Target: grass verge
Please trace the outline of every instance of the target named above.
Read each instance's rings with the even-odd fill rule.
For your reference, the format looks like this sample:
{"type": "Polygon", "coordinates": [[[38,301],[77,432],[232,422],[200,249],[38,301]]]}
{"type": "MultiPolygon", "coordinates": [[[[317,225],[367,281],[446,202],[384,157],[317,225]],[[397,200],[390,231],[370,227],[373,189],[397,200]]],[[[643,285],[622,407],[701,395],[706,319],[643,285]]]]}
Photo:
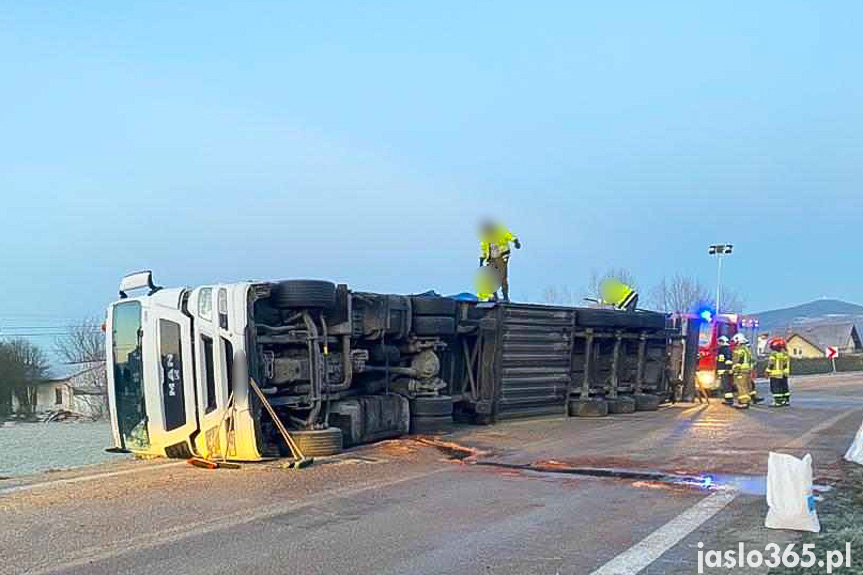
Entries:
{"type": "MultiPolygon", "coordinates": [[[[842,463],[843,478],[834,489],[826,494],[824,501],[819,502],[817,510],[822,529],[820,533],[806,533],[795,547],[795,551],[800,553],[804,544],[812,544],[816,547],[812,550],[819,559],[824,559],[829,551],[844,551],[847,543],[851,543],[851,568],[841,567],[831,572],[838,575],[863,575],[863,467],[848,463],[842,463]]],[[[770,574],[787,575],[826,573],[826,567],[821,567],[817,565],[809,568],[779,568],[770,570],[770,574]]]]}

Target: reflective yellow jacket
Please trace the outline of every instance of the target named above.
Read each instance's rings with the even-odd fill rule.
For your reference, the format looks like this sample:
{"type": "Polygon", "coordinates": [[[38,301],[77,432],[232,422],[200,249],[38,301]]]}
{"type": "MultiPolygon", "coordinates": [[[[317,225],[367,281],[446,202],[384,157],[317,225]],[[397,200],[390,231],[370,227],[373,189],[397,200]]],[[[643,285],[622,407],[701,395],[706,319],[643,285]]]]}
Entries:
{"type": "Polygon", "coordinates": [[[752,367],[752,356],[751,351],[748,345],[737,345],[733,351],[733,362],[734,362],[732,370],[735,375],[742,375],[751,373],[752,367]]]}
{"type": "Polygon", "coordinates": [[[770,355],[766,372],[768,377],[777,379],[791,376],[790,375],[790,359],[787,353],[783,351],[774,351],[770,355]]]}
{"type": "Polygon", "coordinates": [[[506,226],[500,226],[491,234],[481,237],[480,242],[480,257],[487,259],[500,257],[510,254],[510,243],[516,241],[517,237],[506,226]]]}
{"type": "Polygon", "coordinates": [[[627,304],[636,293],[633,289],[615,278],[608,278],[600,283],[600,288],[602,303],[621,309],[625,308],[627,304]]]}

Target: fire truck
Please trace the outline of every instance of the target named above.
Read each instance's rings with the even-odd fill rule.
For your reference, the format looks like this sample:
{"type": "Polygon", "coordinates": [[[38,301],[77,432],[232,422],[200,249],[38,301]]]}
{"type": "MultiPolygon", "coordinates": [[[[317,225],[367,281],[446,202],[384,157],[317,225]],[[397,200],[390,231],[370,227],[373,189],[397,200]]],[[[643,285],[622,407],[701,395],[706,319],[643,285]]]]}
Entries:
{"type": "Polygon", "coordinates": [[[712,391],[719,390],[720,383],[716,373],[717,367],[718,337],[725,336],[730,339],[741,330],[741,320],[738,314],[714,314],[707,309],[699,314],[698,350],[696,374],[697,382],[705,389],[712,391]]]}

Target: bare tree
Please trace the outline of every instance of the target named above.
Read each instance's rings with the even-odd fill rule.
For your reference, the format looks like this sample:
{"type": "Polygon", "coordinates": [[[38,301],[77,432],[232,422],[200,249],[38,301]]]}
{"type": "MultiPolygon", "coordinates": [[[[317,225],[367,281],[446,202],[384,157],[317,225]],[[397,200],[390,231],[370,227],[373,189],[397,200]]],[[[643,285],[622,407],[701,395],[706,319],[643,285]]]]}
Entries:
{"type": "Polygon", "coordinates": [[[10,400],[12,395],[17,399],[19,411],[25,414],[29,414],[33,412],[36,406],[36,386],[47,377],[49,367],[44,352],[37,346],[24,339],[15,339],[7,342],[0,342],[0,386],[6,389],[1,395],[10,400]]]}
{"type": "Polygon", "coordinates": [[[548,285],[543,291],[543,297],[542,302],[548,304],[554,304],[558,303],[558,297],[557,289],[552,285],[548,285]]]}
{"type": "Polygon", "coordinates": [[[543,292],[542,302],[546,304],[571,305],[574,304],[572,292],[568,286],[564,285],[559,288],[553,285],[547,285],[543,292]]]}
{"type": "Polygon", "coordinates": [[[67,328],[67,333],[55,340],[55,353],[68,364],[76,366],[76,372],[73,393],[77,390],[76,397],[86,404],[94,418],[101,418],[108,414],[107,393],[107,378],[105,362],[105,336],[101,329],[101,321],[96,318],[86,318],[77,325],[67,328]]]}
{"type": "MultiPolygon", "coordinates": [[[[675,312],[690,313],[694,312],[701,307],[715,307],[715,298],[712,289],[700,282],[697,278],[677,274],[669,278],[664,278],[649,291],[649,302],[652,307],[667,313],[675,312]]],[[[743,311],[744,303],[742,298],[736,291],[723,287],[723,312],[734,312],[739,313],[743,311]]]]}

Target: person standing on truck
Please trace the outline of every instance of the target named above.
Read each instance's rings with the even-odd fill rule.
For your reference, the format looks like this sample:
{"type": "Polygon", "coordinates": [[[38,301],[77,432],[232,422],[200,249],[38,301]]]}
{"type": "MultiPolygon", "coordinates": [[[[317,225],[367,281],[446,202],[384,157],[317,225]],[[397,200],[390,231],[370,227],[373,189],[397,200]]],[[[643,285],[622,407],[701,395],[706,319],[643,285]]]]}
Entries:
{"type": "Polygon", "coordinates": [[[770,389],[774,399],[773,405],[776,407],[790,406],[790,390],[788,380],[790,373],[790,358],[787,353],[787,344],[783,338],[777,337],[770,341],[769,346],[772,351],[769,357],[766,373],[770,380],[770,389]]]}
{"type": "Polygon", "coordinates": [[[736,333],[732,339],[734,344],[733,355],[733,367],[734,381],[737,388],[737,397],[738,407],[744,409],[749,407],[751,403],[752,385],[752,356],[748,340],[743,333],[736,333]]]}
{"type": "Polygon", "coordinates": [[[729,337],[722,335],[717,340],[717,358],[716,362],[717,368],[717,374],[723,395],[723,400],[726,405],[734,405],[734,376],[732,372],[733,365],[732,352],[729,337]]]}
{"type": "Polygon", "coordinates": [[[480,254],[479,263],[481,267],[485,265],[491,266],[499,272],[501,279],[501,289],[504,301],[509,301],[508,266],[511,251],[510,244],[514,245],[516,249],[521,249],[520,240],[504,225],[487,220],[481,223],[479,232],[480,240],[480,254]]]}
{"type": "Polygon", "coordinates": [[[634,289],[615,278],[607,278],[601,282],[599,287],[602,303],[606,305],[611,305],[616,309],[622,311],[634,312],[638,303],[639,295],[634,289]]]}

